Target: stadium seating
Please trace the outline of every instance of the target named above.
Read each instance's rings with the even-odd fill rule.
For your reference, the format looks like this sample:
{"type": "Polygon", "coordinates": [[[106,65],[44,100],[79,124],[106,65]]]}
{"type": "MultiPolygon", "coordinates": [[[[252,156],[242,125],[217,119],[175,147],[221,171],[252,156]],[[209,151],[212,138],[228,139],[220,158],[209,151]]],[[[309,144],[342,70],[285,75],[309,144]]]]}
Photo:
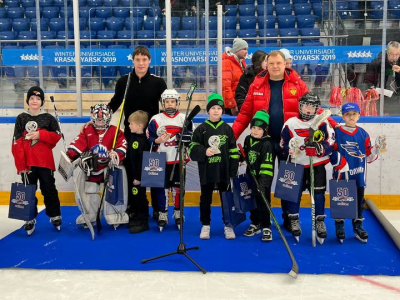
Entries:
{"type": "Polygon", "coordinates": [[[143,24],[144,30],[148,30],[159,31],[161,26],[161,19],[158,17],[147,17],[143,22],[143,24]]]}
{"type": "Polygon", "coordinates": [[[36,7],[26,7],[24,13],[25,17],[29,19],[36,18],[36,7]]]}
{"type": "Polygon", "coordinates": [[[257,40],[255,39],[248,39],[251,38],[256,38],[257,36],[257,32],[253,29],[241,29],[238,31],[238,35],[239,37],[244,39],[248,43],[249,47],[255,47],[257,42],[257,40]]]}
{"type": "MultiPolygon", "coordinates": [[[[209,16],[209,30],[217,30],[217,17],[215,16],[209,16]]],[[[205,18],[204,15],[201,19],[201,29],[205,29],[205,18]]]]}
{"type": "Polygon", "coordinates": [[[223,44],[232,44],[233,40],[233,39],[237,37],[237,33],[236,29],[233,29],[229,30],[223,30],[223,38],[228,39],[223,41],[223,44]]]}
{"type": "Polygon", "coordinates": [[[152,0],[136,0],[136,3],[138,7],[150,7],[152,4],[152,0]]]}
{"type": "Polygon", "coordinates": [[[133,9],[132,7],[132,13],[134,17],[143,17],[145,16],[147,12],[147,8],[138,7],[134,7],[133,9]]]}
{"type": "MultiPolygon", "coordinates": [[[[41,8],[45,7],[49,7],[53,6],[54,2],[53,0],[39,0],[39,5],[41,8]]],[[[34,4],[33,6],[35,6],[34,4]]]]}
{"type": "Polygon", "coordinates": [[[10,8],[11,7],[20,7],[20,5],[19,0],[4,0],[4,4],[5,6],[10,8]]]}
{"type": "MultiPolygon", "coordinates": [[[[86,29],[86,19],[84,18],[79,18],[79,30],[81,31],[86,29]]],[[[69,18],[68,23],[68,30],[69,30],[73,31],[74,29],[74,20],[73,18],[69,18]]]]}
{"type": "Polygon", "coordinates": [[[240,17],[239,18],[239,23],[240,29],[253,29],[255,32],[256,27],[256,23],[257,21],[255,17],[256,16],[242,16],[240,17]]]}
{"type": "MultiPolygon", "coordinates": [[[[295,28],[285,28],[279,30],[280,34],[280,37],[298,37],[299,33],[297,29],[295,28]]],[[[281,39],[281,43],[283,47],[284,46],[288,44],[295,44],[299,41],[295,39],[281,39]]]]}
{"type": "Polygon", "coordinates": [[[137,31],[141,30],[143,25],[143,18],[141,17],[134,17],[133,16],[132,21],[130,17],[126,17],[124,21],[124,26],[126,30],[130,30],[137,31]]]}
{"type": "Polygon", "coordinates": [[[5,46],[17,46],[17,43],[13,42],[5,42],[3,41],[11,40],[15,40],[16,38],[16,36],[14,32],[12,31],[0,31],[0,39],[2,42],[2,47],[5,46]]]}
{"type": "Polygon", "coordinates": [[[350,16],[349,12],[350,8],[349,2],[336,2],[336,4],[337,12],[342,19],[346,19],[350,16]]]}
{"type": "MultiPolygon", "coordinates": [[[[68,18],[72,18],[73,16],[73,9],[70,5],[68,8],[67,6],[67,14],[68,18]]],[[[60,16],[61,18],[65,18],[65,7],[61,7],[60,10],[60,16]]]]}
{"type": "MultiPolygon", "coordinates": [[[[177,32],[177,38],[180,39],[192,39],[196,38],[196,32],[191,30],[181,30],[177,32]]],[[[189,40],[180,40],[178,42],[180,46],[184,45],[189,46],[193,46],[197,43],[196,42],[194,39],[193,41],[189,40]]]]}
{"type": "Polygon", "coordinates": [[[119,0],[103,0],[103,6],[108,7],[118,7],[119,3],[119,0]]]}
{"type": "Polygon", "coordinates": [[[277,15],[277,19],[278,27],[279,29],[284,28],[295,28],[296,18],[294,15],[279,15],[278,17],[277,15]]]}
{"type": "Polygon", "coordinates": [[[95,10],[96,19],[97,18],[101,18],[106,19],[111,17],[112,15],[112,9],[108,7],[97,7],[95,10]]]}
{"type": "Polygon", "coordinates": [[[236,17],[237,13],[237,5],[225,5],[225,9],[224,16],[227,17],[232,16],[236,17]]]}
{"type": "Polygon", "coordinates": [[[57,7],[44,7],[41,12],[43,18],[49,18],[47,19],[58,18],[59,16],[59,8],[57,7]]]}
{"type": "Polygon", "coordinates": [[[107,19],[106,20],[105,25],[107,30],[118,31],[120,31],[124,29],[124,19],[119,17],[111,17],[107,19]]]}
{"type": "Polygon", "coordinates": [[[7,13],[8,18],[13,19],[19,18],[23,18],[24,16],[24,9],[21,7],[9,7],[7,13]]]}
{"type": "Polygon", "coordinates": [[[238,6],[239,16],[255,16],[255,8],[254,4],[242,4],[238,6]]]}
{"type": "MultiPolygon", "coordinates": [[[[37,38],[37,36],[36,31],[20,31],[18,34],[17,39],[21,41],[22,40],[36,40],[37,38]]],[[[20,45],[25,46],[23,47],[31,45],[36,45],[36,42],[20,42],[20,45]]]]}
{"type": "MultiPolygon", "coordinates": [[[[180,17],[171,17],[171,29],[172,31],[176,31],[180,30],[181,22],[181,21],[180,17]]],[[[163,27],[165,31],[166,26],[165,21],[166,23],[166,18],[163,18],[163,27]]]]}
{"type": "Polygon", "coordinates": [[[223,19],[223,29],[228,30],[236,29],[237,23],[236,16],[232,17],[233,16],[225,16],[223,19]]]}
{"type": "Polygon", "coordinates": [[[103,18],[99,18],[95,17],[97,18],[90,18],[89,21],[88,25],[88,29],[92,31],[96,31],[105,30],[105,20],[103,18]]]}
{"type": "Polygon", "coordinates": [[[313,28],[315,23],[315,16],[313,15],[300,15],[298,16],[297,17],[297,28],[313,28]]]}
{"type": "Polygon", "coordinates": [[[150,17],[154,17],[156,16],[161,17],[162,13],[160,7],[158,6],[151,6],[150,8],[149,6],[147,13],[148,11],[148,16],[150,17]]]}
{"type": "Polygon", "coordinates": [[[57,35],[58,34],[54,31],[43,31],[42,33],[41,31],[42,45],[44,47],[51,45],[55,45],[55,42],[44,42],[44,40],[56,39],[57,35]]]}
{"type": "Polygon", "coordinates": [[[284,3],[280,4],[276,4],[275,8],[276,14],[277,16],[282,15],[291,15],[292,13],[292,5],[289,3],[284,3]]]}
{"type": "MultiPolygon", "coordinates": [[[[161,45],[163,46],[167,43],[164,41],[159,40],[161,39],[165,39],[166,37],[166,32],[165,30],[161,30],[156,32],[156,38],[160,46],[161,45]]],[[[172,31],[171,33],[171,37],[172,39],[176,38],[177,34],[177,31],[172,31]]],[[[176,41],[174,40],[172,40],[172,45],[176,44],[176,41]]]]}
{"type": "Polygon", "coordinates": [[[65,20],[61,18],[51,18],[49,21],[49,29],[56,32],[65,30],[65,20]]]}
{"type": "Polygon", "coordinates": [[[6,18],[7,16],[7,12],[6,8],[2,7],[0,7],[0,18],[6,18]]]}
{"type": "MultiPolygon", "coordinates": [[[[14,32],[27,31],[31,30],[30,29],[30,27],[29,20],[25,18],[18,18],[12,20],[12,27],[14,32]]],[[[10,29],[6,29],[7,32],[10,29]]]]}
{"type": "Polygon", "coordinates": [[[117,32],[117,39],[118,45],[122,45],[127,47],[131,47],[133,45],[133,41],[136,37],[136,31],[124,30],[117,32]],[[129,39],[129,41],[119,41],[119,39],[129,39]]]}
{"type": "Polygon", "coordinates": [[[26,8],[31,7],[35,7],[35,0],[21,0],[21,6],[26,9],[26,8]]]}
{"type": "Polygon", "coordinates": [[[72,1],[68,0],[53,0],[53,5],[57,7],[65,7],[65,2],[67,2],[67,6],[70,7],[72,7],[72,1]]]}
{"type": "Polygon", "coordinates": [[[101,30],[97,32],[97,39],[103,39],[112,40],[111,42],[105,41],[99,41],[99,45],[108,47],[106,46],[113,45],[114,43],[115,38],[116,40],[117,35],[116,31],[112,30],[101,30]]]}
{"type": "MultiPolygon", "coordinates": [[[[200,40],[199,41],[199,45],[204,45],[205,43],[205,30],[200,30],[199,32],[199,36],[200,40]]],[[[217,38],[217,30],[210,30],[208,31],[209,35],[209,39],[213,39],[217,38]]],[[[209,43],[210,47],[214,47],[216,44],[216,40],[209,40],[209,43]]]]}
{"type": "MultiPolygon", "coordinates": [[[[68,40],[72,40],[74,37],[74,32],[70,30],[69,30],[67,35],[67,31],[62,30],[62,31],[57,32],[56,38],[59,39],[63,40],[62,42],[58,42],[59,45],[65,45],[64,39],[68,38],[68,40]]],[[[72,45],[73,45],[73,41],[70,41],[69,44],[72,45]]]]}
{"type": "Polygon", "coordinates": [[[318,36],[320,36],[321,35],[320,30],[320,28],[301,28],[300,31],[302,37],[301,41],[304,45],[304,43],[309,43],[320,42],[318,36]],[[310,39],[304,39],[305,35],[306,37],[315,36],[318,38],[310,39]]]}
{"type": "Polygon", "coordinates": [[[0,32],[7,31],[11,31],[12,25],[12,23],[10,19],[6,18],[2,18],[1,20],[0,18],[0,32]]]}
{"type": "Polygon", "coordinates": [[[118,8],[113,8],[113,16],[116,17],[120,17],[125,18],[129,17],[130,13],[130,12],[129,8],[116,7],[118,8]]]}
{"type": "Polygon", "coordinates": [[[140,45],[149,46],[154,46],[155,44],[155,32],[151,30],[142,30],[137,32],[137,39],[153,39],[149,41],[138,41],[139,46],[140,45]]]}
{"type": "Polygon", "coordinates": [[[266,24],[266,28],[269,29],[275,28],[276,19],[274,15],[267,15],[266,17],[262,16],[258,16],[257,18],[257,22],[259,29],[260,30],[264,29],[264,20],[266,24]]]}
{"type": "Polygon", "coordinates": [[[311,13],[311,4],[309,3],[295,3],[294,6],[294,10],[296,15],[310,15],[311,13]]]}
{"type": "Polygon", "coordinates": [[[97,36],[97,32],[95,31],[85,30],[81,30],[80,33],[80,39],[82,40],[84,39],[89,41],[81,41],[81,46],[85,47],[95,43],[93,40],[94,38],[95,40],[97,36]]]}
{"type": "MultiPolygon", "coordinates": [[[[264,5],[259,5],[261,4],[257,5],[256,9],[258,17],[259,16],[261,16],[265,15],[265,9],[264,5]]],[[[267,5],[266,10],[267,8],[267,15],[273,15],[273,6],[271,5],[267,5]]]]}
{"type": "Polygon", "coordinates": [[[86,7],[79,7],[79,17],[82,18],[87,18],[85,19],[94,18],[95,16],[95,10],[94,8],[86,7]]]}
{"type": "Polygon", "coordinates": [[[87,6],[90,7],[101,7],[103,5],[103,1],[101,0],[87,0],[86,3],[87,1],[87,6]]]}
{"type": "Polygon", "coordinates": [[[184,30],[190,30],[195,31],[197,28],[197,18],[195,17],[182,17],[181,22],[181,29],[184,30]]]}

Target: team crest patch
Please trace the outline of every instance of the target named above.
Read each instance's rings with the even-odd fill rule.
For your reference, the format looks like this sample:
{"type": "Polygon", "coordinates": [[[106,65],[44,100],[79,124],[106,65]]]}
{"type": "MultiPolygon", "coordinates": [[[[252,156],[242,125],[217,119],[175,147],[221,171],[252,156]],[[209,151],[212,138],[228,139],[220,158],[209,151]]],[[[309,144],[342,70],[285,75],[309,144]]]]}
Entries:
{"type": "Polygon", "coordinates": [[[218,105],[223,106],[223,104],[224,106],[223,101],[218,101],[218,105]]]}
{"type": "Polygon", "coordinates": [[[137,149],[138,147],[138,143],[136,140],[134,143],[133,141],[132,147],[133,149],[137,149]]]}
{"type": "Polygon", "coordinates": [[[290,89],[289,91],[292,96],[295,96],[297,94],[297,90],[295,89],[290,89]]]}
{"type": "Polygon", "coordinates": [[[257,121],[259,120],[255,121],[255,126],[260,127],[264,124],[263,123],[262,121],[257,121]]]}

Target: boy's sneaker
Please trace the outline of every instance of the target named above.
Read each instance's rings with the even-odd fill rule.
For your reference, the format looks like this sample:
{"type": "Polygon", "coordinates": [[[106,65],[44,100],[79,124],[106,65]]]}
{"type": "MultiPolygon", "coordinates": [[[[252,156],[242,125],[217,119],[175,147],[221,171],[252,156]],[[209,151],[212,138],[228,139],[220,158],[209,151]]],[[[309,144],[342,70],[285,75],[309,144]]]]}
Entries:
{"type": "Polygon", "coordinates": [[[62,222],[62,217],[60,216],[54,216],[56,217],[52,217],[51,216],[50,221],[53,225],[55,227],[60,231],[62,222]]]}
{"type": "Polygon", "coordinates": [[[210,226],[208,225],[203,225],[201,231],[200,235],[200,239],[210,239],[210,226]]]}
{"type": "Polygon", "coordinates": [[[29,236],[33,233],[35,229],[35,226],[36,220],[34,219],[30,221],[26,221],[24,225],[24,229],[26,230],[28,236],[29,236]]]}
{"type": "Polygon", "coordinates": [[[343,219],[335,219],[335,223],[336,235],[337,239],[342,243],[345,238],[345,223],[343,219]]]}
{"type": "Polygon", "coordinates": [[[159,225],[160,232],[162,232],[164,228],[168,223],[169,219],[168,221],[168,211],[164,212],[159,212],[158,223],[158,227],[159,225]]]}
{"type": "Polygon", "coordinates": [[[299,241],[299,239],[302,232],[301,230],[299,218],[299,214],[290,214],[288,215],[290,222],[291,229],[290,231],[297,241],[298,243],[299,241]]]}
{"type": "Polygon", "coordinates": [[[261,233],[261,226],[260,224],[254,225],[256,224],[250,224],[249,228],[247,229],[243,235],[249,237],[253,236],[257,234],[261,233]]]}
{"type": "Polygon", "coordinates": [[[235,233],[234,232],[233,228],[225,226],[224,225],[224,230],[225,238],[229,240],[231,239],[235,239],[236,237],[235,233]]]}
{"type": "Polygon", "coordinates": [[[265,228],[261,231],[263,231],[262,237],[262,241],[266,241],[267,242],[272,241],[272,232],[269,228],[265,228]]]}
{"type": "Polygon", "coordinates": [[[316,218],[316,224],[317,238],[318,242],[322,245],[324,241],[327,236],[326,226],[324,222],[326,215],[317,215],[316,218]]]}
{"type": "Polygon", "coordinates": [[[353,221],[353,231],[354,233],[356,238],[363,243],[367,243],[368,235],[368,234],[365,230],[362,225],[362,223],[364,219],[356,219],[354,220],[353,221]]]}
{"type": "Polygon", "coordinates": [[[181,225],[184,221],[184,217],[185,216],[181,217],[180,210],[178,209],[176,210],[175,208],[174,212],[173,217],[175,221],[176,226],[177,224],[177,226],[179,230],[181,225]]]}

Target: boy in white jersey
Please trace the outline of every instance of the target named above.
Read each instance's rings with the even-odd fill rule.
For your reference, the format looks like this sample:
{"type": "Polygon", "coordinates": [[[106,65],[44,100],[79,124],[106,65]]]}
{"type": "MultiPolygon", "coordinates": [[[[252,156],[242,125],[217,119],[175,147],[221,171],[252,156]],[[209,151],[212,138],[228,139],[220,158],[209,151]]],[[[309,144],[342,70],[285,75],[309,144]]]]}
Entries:
{"type": "MultiPolygon", "coordinates": [[[[309,129],[321,105],[321,101],[317,95],[311,93],[307,93],[299,99],[299,117],[293,117],[286,121],[281,132],[281,146],[286,154],[291,154],[291,161],[305,166],[302,186],[303,190],[308,189],[310,192],[310,184],[312,179],[314,182],[314,191],[316,222],[317,237],[318,241],[322,244],[327,235],[324,221],[326,217],[324,212],[325,206],[326,174],[325,166],[329,161],[329,155],[332,151],[333,143],[333,131],[328,121],[322,122],[312,138],[309,135],[309,129]],[[313,162],[314,178],[310,177],[310,156],[313,156],[313,162]]],[[[282,199],[282,207],[289,216],[292,235],[298,240],[301,233],[299,218],[300,201],[296,202],[292,202],[282,199]]]]}
{"type": "MultiPolygon", "coordinates": [[[[187,127],[186,131],[182,136],[182,128],[184,124],[185,115],[179,112],[180,96],[178,92],[174,89],[167,89],[162,93],[161,98],[162,104],[164,111],[152,117],[146,132],[150,143],[152,145],[152,149],[158,152],[166,152],[167,158],[167,168],[166,172],[167,178],[167,182],[165,188],[155,188],[155,193],[159,211],[158,223],[161,232],[168,222],[168,206],[169,192],[171,189],[174,203],[174,212],[173,216],[176,224],[180,229],[180,225],[183,220],[183,216],[180,216],[180,208],[179,204],[180,194],[180,181],[179,166],[175,167],[172,181],[169,181],[175,160],[178,165],[180,163],[176,155],[180,137],[190,140],[190,134],[192,130],[192,122],[187,127]]],[[[185,162],[189,161],[188,156],[185,156],[185,162]]]]}

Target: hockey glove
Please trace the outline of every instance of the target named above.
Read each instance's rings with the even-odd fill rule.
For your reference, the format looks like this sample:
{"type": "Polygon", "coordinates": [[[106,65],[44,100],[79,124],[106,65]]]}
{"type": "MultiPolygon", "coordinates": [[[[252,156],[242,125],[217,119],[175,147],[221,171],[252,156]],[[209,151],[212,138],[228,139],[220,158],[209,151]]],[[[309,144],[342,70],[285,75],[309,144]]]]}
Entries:
{"type": "Polygon", "coordinates": [[[320,157],[324,156],[325,151],[322,144],[314,142],[307,144],[305,151],[307,156],[313,156],[320,157]]]}

